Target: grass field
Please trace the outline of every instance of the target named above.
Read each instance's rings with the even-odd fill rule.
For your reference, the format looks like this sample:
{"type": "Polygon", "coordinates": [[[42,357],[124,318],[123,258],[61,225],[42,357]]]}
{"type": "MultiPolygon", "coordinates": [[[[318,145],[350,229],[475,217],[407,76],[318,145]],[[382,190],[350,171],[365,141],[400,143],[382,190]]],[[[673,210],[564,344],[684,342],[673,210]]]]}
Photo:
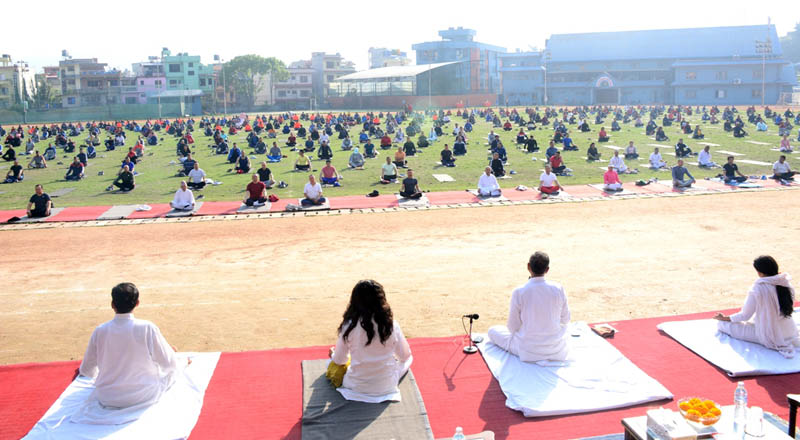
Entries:
{"type": "MultiPolygon", "coordinates": [[[[73,156],[62,153],[44,169],[26,171],[25,182],[0,186],[0,209],[24,208],[37,182],[43,184],[47,193],[62,188],[75,188],[71,192],[55,200],[56,207],[151,203],[164,203],[170,201],[182,178],[176,176],[178,166],[175,154],[177,139],[161,131],[159,146],[148,147],[145,159],[137,165],[136,190],[127,194],[108,193],[104,190],[114,178],[129,147],[135,143],[136,133],[128,133],[126,146],[107,153],[101,144],[96,159],[90,160],[85,179],[79,182],[65,182],[64,176],[73,156]]],[[[450,134],[455,123],[463,124],[462,119],[452,115],[452,122],[445,127],[445,136],[407,160],[423,190],[437,191],[473,189],[481,172],[488,163],[487,136],[492,127],[491,123],[479,119],[468,139],[468,155],[459,157],[455,168],[442,168],[436,164],[444,143],[452,144],[453,138],[450,134]],[[440,183],[433,178],[432,174],[450,174],[455,182],[440,183]]],[[[610,117],[604,124],[612,137],[610,142],[596,144],[606,160],[614,153],[607,145],[625,147],[631,140],[638,147],[640,161],[625,161],[630,168],[638,167],[640,174],[620,176],[623,181],[653,178],[669,178],[669,172],[648,170],[647,159],[654,147],[648,144],[663,144],[671,147],[660,149],[665,161],[672,166],[675,162],[672,147],[680,136],[693,151],[698,152],[704,147],[681,133],[678,125],[665,127],[669,142],[657,142],[644,134],[644,128],[636,128],[632,124],[623,124],[620,132],[610,133],[610,117]]],[[[726,154],[715,151],[724,150],[745,154],[737,158],[772,163],[781,154],[773,150],[780,142],[776,126],[770,124],[769,132],[759,134],[751,124],[746,126],[749,136],[743,139],[735,138],[719,125],[701,124],[706,137],[703,141],[720,145],[710,148],[715,162],[724,163],[726,154]],[[761,142],[768,145],[753,144],[747,141],[761,142]]],[[[232,167],[222,155],[215,155],[209,146],[213,142],[199,130],[195,130],[194,156],[209,177],[223,183],[202,190],[206,201],[241,199],[250,177],[229,172],[232,167]]],[[[382,185],[377,182],[385,155],[394,154],[393,150],[380,151],[381,155],[375,159],[368,159],[365,170],[352,170],[347,167],[350,152],[340,151],[341,142],[333,134],[331,145],[334,152],[333,164],[344,178],[342,187],[324,189],[327,196],[365,194],[375,189],[383,193],[397,192],[400,185],[382,185]]],[[[511,179],[500,181],[502,187],[537,186],[547,144],[553,133],[551,127],[542,127],[532,132],[542,149],[534,155],[524,153],[515,147],[516,128],[512,132],[496,131],[507,148],[509,165],[505,168],[516,172],[511,179]]],[[[585,184],[602,182],[603,164],[586,162],[585,156],[589,143],[596,140],[600,127],[593,124],[591,133],[580,133],[575,125],[570,125],[570,133],[580,152],[563,152],[565,165],[574,170],[574,177],[560,177],[561,184],[585,184]]],[[[291,171],[297,154],[284,147],[288,135],[280,134],[277,141],[288,157],[278,164],[269,164],[274,179],[288,182],[288,188],[272,190],[280,198],[300,197],[308,174],[291,171]]],[[[771,174],[771,166],[739,163],[740,171],[749,175],[771,174]]],[[[697,179],[716,175],[720,170],[702,170],[693,165],[688,168],[697,179]]],[[[230,144],[236,141],[245,152],[252,153],[247,146],[246,133],[242,131],[229,139],[230,144]]],[[[357,141],[360,126],[350,128],[350,137],[357,141]]],[[[800,165],[800,153],[789,159],[790,166],[800,165]]],[[[429,117],[422,126],[423,133],[429,133],[432,121],[429,117]]],[[[689,118],[692,126],[700,122],[700,115],[696,114],[689,118]]],[[[316,175],[323,164],[317,159],[312,165],[316,175]]],[[[251,162],[256,169],[266,156],[262,155],[251,162]]],[[[7,173],[10,163],[0,163],[0,172],[7,173]]],[[[36,147],[42,153],[48,144],[41,141],[36,147]]],[[[77,145],[81,145],[86,137],[74,138],[77,145]]],[[[20,156],[23,167],[30,160],[25,156],[20,156]]]]}

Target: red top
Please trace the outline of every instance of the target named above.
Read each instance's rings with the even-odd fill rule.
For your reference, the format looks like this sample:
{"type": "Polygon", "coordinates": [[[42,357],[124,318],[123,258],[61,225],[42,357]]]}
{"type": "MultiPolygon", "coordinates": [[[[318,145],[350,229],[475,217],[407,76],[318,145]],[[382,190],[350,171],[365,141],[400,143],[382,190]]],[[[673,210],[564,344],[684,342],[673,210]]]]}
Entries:
{"type": "Polygon", "coordinates": [[[252,182],[248,184],[246,188],[250,195],[249,199],[257,200],[261,198],[263,193],[267,186],[262,182],[252,182]]]}
{"type": "Polygon", "coordinates": [[[551,167],[555,168],[561,166],[563,162],[563,161],[560,155],[555,155],[551,156],[550,161],[551,167]]]}
{"type": "Polygon", "coordinates": [[[381,139],[381,145],[383,146],[390,145],[392,144],[391,139],[388,135],[384,135],[381,139]]]}

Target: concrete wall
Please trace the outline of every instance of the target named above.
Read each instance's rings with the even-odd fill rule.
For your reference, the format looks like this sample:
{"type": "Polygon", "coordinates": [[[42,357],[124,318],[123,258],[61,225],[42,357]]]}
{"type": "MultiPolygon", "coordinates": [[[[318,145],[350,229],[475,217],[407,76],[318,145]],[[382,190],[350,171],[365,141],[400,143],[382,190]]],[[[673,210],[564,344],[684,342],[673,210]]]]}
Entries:
{"type": "MultiPolygon", "coordinates": [[[[44,111],[29,111],[25,116],[28,123],[41,123],[100,120],[108,121],[112,120],[147,119],[155,119],[159,117],[159,109],[157,104],[137,105],[127,105],[121,104],[98,107],[84,107],[69,109],[56,109],[44,111]]],[[[186,114],[187,106],[176,103],[171,104],[161,103],[161,117],[168,117],[182,116],[186,114]]],[[[0,110],[0,124],[25,124],[22,113],[0,110]]]]}

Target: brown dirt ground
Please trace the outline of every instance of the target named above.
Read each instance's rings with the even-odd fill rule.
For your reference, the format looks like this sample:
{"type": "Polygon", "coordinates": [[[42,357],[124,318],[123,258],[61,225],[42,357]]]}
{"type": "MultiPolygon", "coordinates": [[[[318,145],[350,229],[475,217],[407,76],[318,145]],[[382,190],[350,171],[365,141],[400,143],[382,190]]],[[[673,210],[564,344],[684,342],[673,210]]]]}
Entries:
{"type": "Polygon", "coordinates": [[[93,327],[111,318],[110,289],[116,282],[131,281],[138,285],[142,298],[136,316],[155,321],[170,342],[185,351],[234,351],[331,344],[354,283],[361,278],[375,278],[384,284],[394,313],[408,337],[446,336],[461,333],[460,314],[481,313],[477,331],[505,321],[511,289],[527,280],[525,264],[530,253],[540,248],[551,254],[551,278],[565,284],[574,320],[594,322],[676,314],[740,306],[755,275],[750,263],[757,254],[771,253],[789,274],[800,266],[800,255],[794,248],[800,225],[791,220],[800,217],[800,190],[667,198],[637,199],[602,202],[494,207],[312,217],[11,231],[0,233],[4,250],[0,258],[0,364],[81,359],[93,327]]]}

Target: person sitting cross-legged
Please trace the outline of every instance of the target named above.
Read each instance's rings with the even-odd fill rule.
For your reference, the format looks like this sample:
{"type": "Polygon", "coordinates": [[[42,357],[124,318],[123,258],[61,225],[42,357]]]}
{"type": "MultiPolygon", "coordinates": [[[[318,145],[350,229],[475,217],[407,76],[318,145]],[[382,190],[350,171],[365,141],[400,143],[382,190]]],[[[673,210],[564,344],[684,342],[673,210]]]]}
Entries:
{"type": "Polygon", "coordinates": [[[363,169],[365,162],[365,158],[360,152],[358,147],[355,147],[348,160],[348,167],[355,169],[363,169]]]}
{"type": "Polygon", "coordinates": [[[335,187],[339,187],[340,183],[341,177],[335,167],[331,165],[331,160],[326,160],[325,166],[321,169],[320,174],[320,180],[323,185],[331,185],[335,187]]]}
{"type": "Polygon", "coordinates": [[[557,195],[562,188],[557,178],[556,174],[552,172],[552,168],[550,164],[546,164],[544,168],[544,172],[539,176],[540,183],[538,189],[543,197],[545,198],[550,195],[557,195]]]}
{"type": "Polygon", "coordinates": [[[619,191],[623,191],[622,184],[618,174],[615,170],[613,166],[609,165],[607,170],[604,174],[604,190],[614,192],[619,191]]]}
{"type": "Polygon", "coordinates": [[[28,218],[46,217],[50,215],[53,204],[49,195],[43,191],[43,187],[40,183],[35,186],[35,194],[30,197],[26,210],[28,218]]]}
{"type": "Polygon", "coordinates": [[[613,155],[608,164],[613,167],[618,173],[627,174],[631,174],[635,172],[628,169],[624,162],[623,158],[619,156],[619,150],[615,150],[613,155]]]}
{"type": "Polygon", "coordinates": [[[560,151],[557,151],[554,155],[550,157],[549,162],[553,172],[557,175],[565,175],[567,172],[567,168],[563,161],[563,158],[560,151]]]}
{"type": "Polygon", "coordinates": [[[6,175],[4,183],[12,183],[21,182],[24,178],[24,171],[23,167],[19,164],[18,160],[15,160],[13,165],[10,168],[6,175]]]}
{"type": "Polygon", "coordinates": [[[74,157],[73,162],[71,163],[65,176],[65,180],[70,181],[76,181],[81,180],[84,176],[84,167],[77,157],[74,157]]]}
{"type": "Polygon", "coordinates": [[[381,174],[380,183],[385,184],[393,183],[397,179],[398,171],[396,164],[391,161],[390,157],[386,156],[386,163],[382,165],[381,170],[381,174]]]}
{"type": "MultiPolygon", "coordinates": [[[[692,150],[684,143],[682,138],[680,138],[675,146],[675,155],[679,158],[692,156],[693,154],[692,150]]],[[[705,147],[708,148],[708,146],[705,147]]]]}
{"type": "Polygon", "coordinates": [[[413,178],[413,170],[408,168],[407,176],[402,182],[402,188],[399,194],[403,197],[409,199],[419,199],[422,197],[422,193],[419,188],[417,179],[413,178]]]}
{"type": "Polygon", "coordinates": [[[147,408],[159,401],[175,382],[180,372],[175,350],[166,340],[156,325],[148,321],[135,318],[132,312],[139,304],[139,291],[133,283],[120,283],[111,289],[111,307],[116,315],[112,320],[100,325],[93,331],[79,370],[81,376],[94,378],[94,390],[72,416],[70,421],[75,423],[102,424],[110,425],[119,423],[120,412],[134,420],[147,408]],[[126,409],[136,411],[124,413],[126,409]]]}
{"type": "Polygon", "coordinates": [[[800,349],[800,337],[797,326],[792,318],[794,297],[794,289],[790,282],[791,278],[788,274],[779,272],[779,265],[772,256],[760,256],[753,261],[753,266],[759,277],[751,287],[741,312],[728,316],[719,313],[713,318],[718,320],[718,330],[736,339],[762,345],[770,349],[778,351],[784,358],[793,358],[800,349]]]}
{"type": "Polygon", "coordinates": [[[330,352],[331,359],[326,376],[341,395],[347,400],[371,403],[400,400],[399,382],[409,369],[413,359],[409,345],[388,304],[383,286],[375,280],[361,280],[353,288],[348,305],[337,331],[338,335],[336,346],[330,352]]]}
{"type": "Polygon", "coordinates": [[[441,165],[448,167],[455,167],[455,162],[456,160],[453,155],[451,150],[449,148],[448,144],[445,144],[443,149],[440,154],[441,158],[441,165]]]}
{"type": "Polygon", "coordinates": [[[194,162],[193,167],[188,173],[189,180],[187,184],[189,188],[199,190],[204,188],[206,184],[206,173],[200,167],[198,162],[194,162]]]}
{"type": "Polygon", "coordinates": [[[702,168],[712,168],[719,167],[719,165],[712,161],[712,159],[709,146],[705,146],[699,154],[698,159],[698,166],[702,168]]]}
{"type": "Polygon", "coordinates": [[[262,206],[266,203],[268,199],[267,197],[266,186],[264,182],[260,181],[258,173],[251,175],[251,182],[246,186],[247,196],[243,201],[244,204],[248,206],[255,206],[257,207],[262,206]]]}
{"type": "Polygon", "coordinates": [[[601,153],[599,153],[596,147],[594,142],[592,142],[587,150],[587,160],[590,161],[597,161],[601,159],[601,153]]]}
{"type": "Polygon", "coordinates": [[[666,163],[663,159],[657,146],[651,154],[649,160],[650,168],[656,170],[668,167],[666,163]]]}
{"type": "Polygon", "coordinates": [[[323,191],[321,186],[316,180],[312,173],[304,187],[304,197],[301,201],[302,206],[310,206],[321,205],[325,203],[326,199],[323,195],[323,191]]]}
{"type": "Polygon", "coordinates": [[[727,163],[723,165],[724,175],[724,179],[725,183],[742,183],[747,181],[747,177],[741,173],[738,169],[738,165],[734,163],[734,156],[728,156],[727,163]]]}
{"type": "Polygon", "coordinates": [[[405,153],[407,157],[412,157],[416,155],[416,146],[409,136],[403,146],[403,150],[405,153]]]}
{"type": "Polygon", "coordinates": [[[278,147],[276,142],[273,142],[273,144],[268,153],[267,158],[270,162],[280,162],[282,157],[282,154],[280,148],[278,147]]]}
{"type": "Polygon", "coordinates": [[[489,340],[502,349],[518,357],[522,362],[534,362],[546,360],[557,361],[566,360],[569,353],[567,327],[570,320],[570,313],[566,293],[560,284],[545,280],[545,276],[549,270],[550,259],[546,253],[537,251],[529,259],[527,267],[530,276],[527,282],[513,291],[507,325],[491,326],[488,331],[489,340]]]}
{"type": "Polygon", "coordinates": [[[484,197],[499,197],[501,194],[501,190],[496,177],[492,172],[492,168],[487,166],[484,171],[484,172],[480,177],[478,183],[478,195],[484,197]]]}
{"type": "Polygon", "coordinates": [[[689,188],[695,183],[695,179],[684,165],[683,159],[678,159],[677,166],[673,167],[671,171],[672,175],[672,182],[674,188],[689,188]]]}
{"type": "Polygon", "coordinates": [[[320,159],[325,160],[331,159],[333,157],[333,153],[331,148],[328,144],[327,142],[322,142],[317,153],[317,155],[320,159]]]}
{"type": "Polygon", "coordinates": [[[639,156],[636,148],[633,141],[629,141],[629,144],[625,151],[624,158],[627,160],[637,159],[639,156]]]}
{"type": "Polygon", "coordinates": [[[259,180],[260,182],[264,183],[266,188],[269,189],[273,187],[276,183],[273,177],[271,170],[267,166],[267,162],[262,162],[260,168],[256,170],[256,174],[258,174],[259,180]]]}
{"type": "Polygon", "coordinates": [[[181,181],[180,187],[176,192],[173,199],[170,203],[170,207],[175,210],[182,211],[192,211],[195,207],[195,199],[192,191],[188,187],[186,181],[181,181]]]}
{"type": "Polygon", "coordinates": [[[492,170],[493,174],[495,178],[500,178],[505,176],[505,172],[503,162],[499,157],[499,153],[495,152],[490,163],[490,166],[492,170]]]}
{"type": "Polygon", "coordinates": [[[551,140],[549,143],[549,147],[548,147],[545,152],[546,158],[549,162],[549,160],[555,153],[559,151],[555,146],[554,142],[551,140]]]}
{"type": "Polygon", "coordinates": [[[608,142],[610,139],[604,127],[601,127],[601,129],[598,134],[598,142],[608,142]]]}
{"type": "Polygon", "coordinates": [[[129,169],[128,165],[123,165],[121,170],[117,177],[112,183],[112,185],[105,190],[110,191],[116,186],[120,191],[125,192],[132,191],[135,187],[135,177],[133,173],[129,169]]]}
{"type": "Polygon", "coordinates": [[[235,170],[236,174],[245,174],[250,172],[251,166],[250,158],[245,154],[241,154],[237,160],[235,170]]]}
{"type": "Polygon", "coordinates": [[[406,155],[402,148],[403,147],[398,147],[397,151],[395,152],[394,159],[394,164],[399,168],[406,168],[406,155]]]}
{"type": "Polygon", "coordinates": [[[311,169],[311,163],[309,158],[305,154],[304,150],[298,150],[298,157],[295,163],[295,171],[307,171],[311,169]]]}
{"type": "Polygon", "coordinates": [[[463,140],[459,139],[457,139],[453,146],[453,155],[456,156],[462,156],[467,154],[466,144],[463,140]]]}
{"type": "Polygon", "coordinates": [[[790,181],[794,180],[793,177],[796,173],[795,171],[792,171],[790,166],[788,162],[786,162],[786,155],[781,155],[778,160],[773,165],[773,174],[772,178],[777,180],[784,181],[790,181]]]}

